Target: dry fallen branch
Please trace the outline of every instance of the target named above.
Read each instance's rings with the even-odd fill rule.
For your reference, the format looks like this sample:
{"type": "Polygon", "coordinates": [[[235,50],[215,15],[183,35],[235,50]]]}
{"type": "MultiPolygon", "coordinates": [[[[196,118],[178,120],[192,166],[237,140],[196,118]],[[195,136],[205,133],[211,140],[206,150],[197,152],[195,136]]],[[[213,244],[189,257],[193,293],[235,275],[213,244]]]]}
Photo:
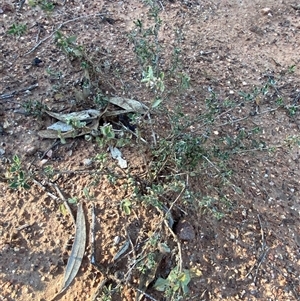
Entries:
{"type": "Polygon", "coordinates": [[[266,246],[266,242],[261,220],[259,214],[257,215],[260,226],[261,232],[261,242],[262,248],[260,256],[258,258],[255,263],[251,268],[247,274],[244,278],[246,278],[251,274],[255,267],[256,265],[256,267],[255,275],[253,281],[255,284],[257,279],[259,269],[267,254],[270,248],[266,246]]]}
{"type": "Polygon", "coordinates": [[[74,225],[76,224],[74,216],[71,210],[67,200],[66,199],[63,195],[58,186],[56,185],[58,184],[48,183],[47,183],[49,186],[54,187],[57,192],[57,194],[60,196],[58,197],[51,193],[47,191],[45,187],[40,183],[37,180],[33,179],[31,180],[44,191],[46,192],[46,194],[54,200],[56,201],[61,200],[64,202],[64,205],[69,213],[71,217],[74,224],[74,225]]]}
{"type": "Polygon", "coordinates": [[[8,94],[4,94],[0,95],[0,100],[8,99],[13,97],[21,93],[22,92],[30,91],[38,87],[40,85],[37,83],[35,84],[34,84],[26,88],[23,88],[19,90],[16,90],[8,94]]]}
{"type": "Polygon", "coordinates": [[[74,224],[75,226],[76,224],[75,219],[73,214],[68,203],[68,202],[60,190],[57,184],[48,183],[50,184],[50,185],[54,187],[58,194],[60,198],[64,203],[64,205],[66,208],[66,209],[69,213],[71,217],[74,224]]]}
{"type": "Polygon", "coordinates": [[[40,183],[36,180],[34,179],[31,180],[38,186],[50,197],[54,200],[56,201],[60,199],[53,194],[47,191],[45,187],[40,183]]]}

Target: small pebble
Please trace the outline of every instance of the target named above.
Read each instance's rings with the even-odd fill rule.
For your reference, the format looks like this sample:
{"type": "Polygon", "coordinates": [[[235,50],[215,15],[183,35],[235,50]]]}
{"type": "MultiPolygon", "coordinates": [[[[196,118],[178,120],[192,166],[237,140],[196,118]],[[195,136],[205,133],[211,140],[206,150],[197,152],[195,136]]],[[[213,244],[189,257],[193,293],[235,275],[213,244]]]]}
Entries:
{"type": "Polygon", "coordinates": [[[33,145],[26,145],[24,148],[25,155],[29,156],[34,154],[37,150],[37,147],[33,145]]]}
{"type": "Polygon", "coordinates": [[[42,167],[49,161],[46,159],[42,159],[44,160],[42,160],[37,164],[41,167],[42,167]]]}
{"type": "Polygon", "coordinates": [[[261,8],[261,12],[264,16],[265,15],[271,14],[271,9],[267,7],[262,9],[261,8]]]}
{"type": "Polygon", "coordinates": [[[5,154],[5,150],[2,148],[0,148],[0,156],[4,155],[5,154]]]}
{"type": "Polygon", "coordinates": [[[92,160],[90,159],[84,159],[83,161],[83,165],[86,166],[90,166],[92,164],[92,160]]]}
{"type": "Polygon", "coordinates": [[[178,236],[179,239],[187,241],[191,241],[191,240],[195,239],[195,232],[192,226],[188,221],[184,220],[180,220],[177,225],[175,231],[175,232],[178,236]]]}

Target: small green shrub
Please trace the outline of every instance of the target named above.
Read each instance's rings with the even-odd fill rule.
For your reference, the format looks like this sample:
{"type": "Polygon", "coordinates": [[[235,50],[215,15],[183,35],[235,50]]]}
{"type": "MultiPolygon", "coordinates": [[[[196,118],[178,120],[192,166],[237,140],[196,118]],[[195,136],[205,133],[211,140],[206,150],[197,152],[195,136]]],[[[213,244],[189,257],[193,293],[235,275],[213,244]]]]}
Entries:
{"type": "Polygon", "coordinates": [[[7,32],[9,34],[19,37],[25,34],[27,30],[27,25],[18,23],[15,23],[11,26],[10,26],[7,32]]]}

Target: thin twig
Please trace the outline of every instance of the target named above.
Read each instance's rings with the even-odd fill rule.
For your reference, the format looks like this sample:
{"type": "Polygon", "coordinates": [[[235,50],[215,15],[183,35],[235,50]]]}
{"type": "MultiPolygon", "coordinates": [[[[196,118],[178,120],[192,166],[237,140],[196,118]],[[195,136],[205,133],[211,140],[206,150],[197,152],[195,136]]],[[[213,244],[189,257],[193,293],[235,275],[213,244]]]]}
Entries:
{"type": "Polygon", "coordinates": [[[40,159],[41,160],[45,157],[48,152],[60,142],[60,140],[56,139],[52,145],[48,148],[46,150],[43,154],[40,159]]]}
{"type": "Polygon", "coordinates": [[[262,249],[266,248],[265,247],[266,241],[265,243],[264,233],[261,221],[259,214],[257,216],[260,226],[261,232],[261,239],[262,249]]]}
{"type": "Polygon", "coordinates": [[[269,249],[266,245],[265,237],[263,228],[260,216],[259,217],[259,213],[257,216],[260,225],[261,233],[261,237],[262,253],[258,261],[259,261],[258,265],[257,266],[254,278],[254,283],[256,283],[256,281],[259,269],[263,261],[264,260],[269,249]]]}
{"type": "Polygon", "coordinates": [[[131,246],[134,259],[136,262],[136,257],[137,259],[136,255],[135,248],[132,241],[128,231],[126,228],[126,233],[131,246]]]}
{"type": "Polygon", "coordinates": [[[246,278],[251,274],[255,267],[256,266],[255,276],[254,277],[253,282],[256,283],[256,281],[258,274],[259,269],[267,254],[270,248],[268,247],[266,247],[266,242],[263,228],[261,220],[259,214],[257,216],[260,226],[261,232],[261,241],[262,251],[259,257],[256,261],[255,263],[250,270],[246,275],[244,278],[246,278]]]}
{"type": "Polygon", "coordinates": [[[105,279],[101,281],[96,289],[96,290],[93,295],[91,299],[91,301],[96,301],[104,286],[108,281],[110,279],[106,278],[105,279]]]}
{"type": "Polygon", "coordinates": [[[96,262],[95,244],[95,225],[96,223],[95,208],[93,203],[91,209],[91,214],[92,218],[90,230],[91,248],[91,258],[90,263],[94,265],[96,262]]]}
{"type": "Polygon", "coordinates": [[[142,294],[148,298],[153,301],[159,301],[148,294],[137,288],[135,288],[138,292],[142,294]]]}
{"type": "Polygon", "coordinates": [[[152,134],[154,145],[155,147],[157,144],[156,135],[153,128],[152,120],[149,112],[147,115],[147,117],[148,117],[150,121],[150,125],[152,133],[152,134]]]}
{"type": "Polygon", "coordinates": [[[72,22],[76,21],[80,19],[93,17],[98,16],[103,16],[103,14],[96,13],[96,14],[87,15],[74,18],[69,20],[62,23],[48,36],[38,42],[31,50],[24,54],[24,56],[25,56],[31,53],[37,49],[42,43],[46,41],[50,38],[59,30],[65,25],[72,22]]]}
{"type": "MultiPolygon", "coordinates": [[[[243,120],[247,119],[252,116],[249,114],[248,116],[241,118],[231,121],[221,124],[220,124],[215,125],[219,127],[224,126],[229,124],[233,124],[243,120]]],[[[281,107],[279,106],[273,109],[266,110],[262,112],[256,114],[256,116],[262,115],[264,114],[278,110],[281,107]]]]}
{"type": "Polygon", "coordinates": [[[37,23],[38,28],[38,32],[36,38],[36,42],[37,44],[40,38],[41,31],[41,27],[40,23],[37,23]]]}
{"type": "Polygon", "coordinates": [[[163,11],[165,10],[163,5],[161,1],[158,1],[163,11]]]}
{"type": "Polygon", "coordinates": [[[135,132],[131,130],[127,127],[121,122],[116,123],[127,131],[132,134],[141,141],[147,144],[149,143],[144,139],[143,138],[138,136],[135,132]]]}
{"type": "Polygon", "coordinates": [[[25,224],[17,228],[17,231],[20,231],[31,226],[31,224],[25,224]]]}
{"type": "MultiPolygon", "coordinates": [[[[176,242],[178,247],[179,265],[179,271],[181,274],[182,268],[182,257],[181,244],[176,235],[170,227],[167,220],[165,219],[164,218],[164,223],[169,231],[173,237],[175,242],[176,242]]],[[[181,196],[185,189],[185,187],[183,187],[179,194],[176,198],[172,203],[170,207],[165,214],[166,217],[168,213],[169,213],[175,204],[181,196]]]]}
{"type": "Polygon", "coordinates": [[[207,160],[217,171],[218,172],[220,173],[220,170],[214,165],[216,164],[214,164],[205,156],[202,157],[207,160]]]}
{"type": "Polygon", "coordinates": [[[165,216],[167,216],[170,212],[175,204],[181,196],[184,191],[186,188],[185,186],[184,186],[176,198],[172,203],[168,210],[165,212],[165,216]]]}
{"type": "Polygon", "coordinates": [[[178,254],[179,260],[178,258],[179,264],[179,271],[181,274],[182,270],[182,257],[181,244],[176,235],[173,231],[168,224],[167,220],[165,219],[164,218],[164,223],[169,231],[173,237],[175,242],[177,243],[178,249],[178,254]]]}
{"type": "Polygon", "coordinates": [[[258,274],[259,269],[262,263],[266,257],[267,254],[269,250],[269,247],[268,247],[266,248],[265,248],[258,261],[259,261],[259,262],[256,269],[255,275],[253,281],[256,285],[256,281],[258,274]]]}
{"type": "Polygon", "coordinates": [[[40,183],[36,180],[34,179],[31,180],[38,186],[45,192],[46,192],[46,194],[54,200],[56,201],[60,199],[53,194],[47,191],[45,187],[40,183]]]}
{"type": "Polygon", "coordinates": [[[68,203],[68,202],[60,190],[57,184],[48,183],[50,184],[50,185],[54,187],[62,201],[64,202],[64,205],[69,213],[71,217],[74,224],[75,226],[76,224],[76,222],[73,214],[68,203]]]}
{"type": "Polygon", "coordinates": [[[13,92],[8,94],[4,94],[0,95],[0,100],[11,98],[17,95],[22,92],[30,91],[38,87],[40,85],[37,83],[35,84],[30,86],[26,88],[21,88],[23,89],[13,91],[13,92]]]}
{"type": "Polygon", "coordinates": [[[232,120],[228,122],[222,124],[218,124],[215,126],[220,127],[221,127],[226,125],[235,123],[249,118],[251,115],[249,114],[248,116],[234,120],[232,120]]]}

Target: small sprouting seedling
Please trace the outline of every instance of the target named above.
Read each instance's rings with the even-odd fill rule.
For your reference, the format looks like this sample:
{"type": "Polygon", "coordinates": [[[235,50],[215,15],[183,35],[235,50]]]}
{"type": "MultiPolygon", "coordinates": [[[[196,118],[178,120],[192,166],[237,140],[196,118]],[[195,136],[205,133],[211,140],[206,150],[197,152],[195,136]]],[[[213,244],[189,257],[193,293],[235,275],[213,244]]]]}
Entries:
{"type": "Polygon", "coordinates": [[[151,106],[153,109],[156,108],[162,103],[163,99],[164,98],[156,97],[152,104],[152,106],[151,106]]]}
{"type": "Polygon", "coordinates": [[[289,146],[287,147],[292,148],[294,146],[300,146],[300,136],[294,135],[292,136],[288,136],[284,141],[284,145],[289,146]]]}
{"type": "Polygon", "coordinates": [[[93,100],[97,107],[103,108],[104,107],[108,104],[108,97],[106,96],[101,92],[97,93],[93,98],[93,100]]]}
{"type": "Polygon", "coordinates": [[[164,292],[166,297],[170,297],[172,298],[176,296],[174,295],[180,295],[182,290],[183,295],[188,293],[188,285],[191,279],[190,271],[185,269],[180,272],[179,272],[177,267],[172,270],[166,280],[160,277],[157,279],[154,285],[154,288],[159,291],[164,292]]]}
{"type": "Polygon", "coordinates": [[[72,198],[68,198],[68,203],[71,204],[77,204],[78,200],[78,198],[74,197],[72,198]]]}
{"type": "Polygon", "coordinates": [[[156,255],[157,254],[153,252],[149,252],[144,260],[138,265],[137,270],[141,272],[142,274],[146,274],[151,272],[151,271],[157,267],[157,263],[155,259],[156,255]]]}
{"type": "Polygon", "coordinates": [[[37,5],[37,1],[35,0],[28,0],[28,5],[31,7],[35,7],[37,5]]]}
{"type": "Polygon", "coordinates": [[[150,66],[148,66],[146,73],[144,70],[143,74],[143,78],[141,81],[142,83],[146,83],[146,86],[151,89],[154,89],[161,92],[164,92],[165,88],[164,83],[164,73],[162,72],[161,71],[158,77],[155,76],[153,72],[153,68],[150,66]]]}
{"type": "Polygon", "coordinates": [[[290,116],[294,116],[298,110],[298,106],[290,105],[291,106],[287,106],[288,111],[290,116]]]}
{"type": "Polygon", "coordinates": [[[102,163],[105,163],[107,160],[107,154],[105,153],[99,153],[101,154],[97,154],[95,157],[95,161],[102,163]]]}
{"type": "Polygon", "coordinates": [[[28,3],[29,6],[34,7],[38,6],[43,10],[47,12],[52,12],[54,10],[55,6],[55,4],[53,2],[45,0],[29,0],[28,3]]]}
{"type": "Polygon", "coordinates": [[[86,126],[86,122],[81,122],[80,120],[76,119],[68,119],[66,123],[69,125],[70,125],[75,129],[80,129],[85,127],[86,126]]]}
{"type": "Polygon", "coordinates": [[[27,31],[27,26],[24,24],[19,24],[15,23],[8,29],[7,33],[12,35],[20,37],[21,36],[27,31]]]}
{"type": "Polygon", "coordinates": [[[26,114],[31,115],[32,115],[39,118],[44,114],[45,110],[47,110],[48,109],[46,105],[45,105],[39,101],[37,101],[27,100],[29,101],[25,101],[22,105],[25,110],[26,114]]]}
{"type": "Polygon", "coordinates": [[[296,69],[296,65],[292,65],[288,67],[288,73],[294,73],[296,69]]]}
{"type": "Polygon", "coordinates": [[[284,104],[283,98],[281,97],[280,97],[276,99],[276,104],[280,107],[282,107],[284,104]]]}
{"type": "Polygon", "coordinates": [[[101,131],[101,132],[105,138],[108,138],[106,139],[110,140],[115,138],[115,134],[114,132],[111,124],[105,124],[105,125],[100,127],[101,131]]]}
{"type": "Polygon", "coordinates": [[[91,200],[95,197],[94,196],[91,192],[90,194],[90,189],[88,187],[84,187],[83,189],[83,193],[86,199],[91,200]]]}
{"type": "Polygon", "coordinates": [[[180,79],[180,87],[182,90],[186,90],[186,89],[190,88],[190,76],[187,74],[183,72],[182,72],[178,75],[180,79]]]}
{"type": "Polygon", "coordinates": [[[109,286],[103,286],[101,298],[100,300],[103,301],[112,301],[113,299],[112,300],[112,295],[114,291],[112,287],[112,284],[107,285],[109,286]]]}
{"type": "Polygon", "coordinates": [[[38,1],[38,5],[40,6],[42,10],[49,12],[52,12],[54,10],[55,6],[55,4],[53,2],[45,0],[40,0],[42,1],[38,1]]]}
{"type": "Polygon", "coordinates": [[[61,71],[56,71],[52,69],[49,67],[46,68],[46,73],[49,75],[51,80],[59,80],[61,79],[63,75],[61,71]]]}
{"type": "Polygon", "coordinates": [[[58,47],[60,47],[64,53],[68,55],[71,58],[81,58],[83,55],[83,51],[82,47],[76,44],[76,36],[74,36],[66,37],[62,32],[58,31],[56,31],[55,36],[55,41],[58,47]]]}
{"type": "Polygon", "coordinates": [[[131,200],[125,199],[123,200],[122,200],[121,204],[121,208],[123,212],[127,215],[130,215],[131,211],[131,205],[132,205],[130,201],[131,200]]]}
{"type": "Polygon", "coordinates": [[[31,186],[27,183],[28,181],[28,177],[27,179],[25,172],[22,170],[21,165],[21,161],[20,159],[16,154],[13,158],[11,165],[7,174],[7,177],[10,183],[9,187],[15,189],[20,188],[29,189],[30,187],[31,186]]]}
{"type": "Polygon", "coordinates": [[[68,214],[67,210],[64,204],[62,202],[59,206],[59,210],[61,213],[62,214],[65,216],[68,214]]]}
{"type": "Polygon", "coordinates": [[[102,147],[106,146],[111,140],[115,138],[115,134],[114,132],[111,124],[106,124],[102,126],[101,125],[100,129],[102,136],[103,137],[96,137],[96,140],[99,146],[102,147]]]}
{"type": "Polygon", "coordinates": [[[46,166],[43,171],[44,171],[44,173],[48,178],[52,178],[54,174],[54,171],[52,166],[46,166]]]}

